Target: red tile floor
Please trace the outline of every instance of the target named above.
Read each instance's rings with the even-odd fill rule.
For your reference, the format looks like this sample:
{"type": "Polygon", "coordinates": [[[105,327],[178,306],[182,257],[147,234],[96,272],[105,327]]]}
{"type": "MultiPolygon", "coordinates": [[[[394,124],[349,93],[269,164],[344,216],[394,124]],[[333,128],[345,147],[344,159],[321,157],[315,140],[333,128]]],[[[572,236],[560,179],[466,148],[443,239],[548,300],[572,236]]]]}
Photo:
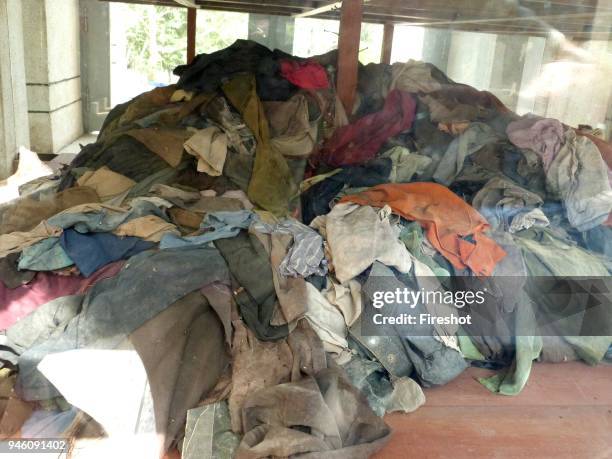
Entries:
{"type": "Polygon", "coordinates": [[[376,455],[374,459],[417,458],[482,458],[592,458],[597,459],[612,458],[612,365],[589,366],[576,362],[559,364],[534,364],[528,384],[519,395],[511,397],[492,394],[477,382],[474,377],[487,376],[491,371],[470,368],[454,381],[442,387],[425,389],[426,403],[414,413],[406,414],[393,413],[384,418],[394,431],[387,446],[376,455]]]}

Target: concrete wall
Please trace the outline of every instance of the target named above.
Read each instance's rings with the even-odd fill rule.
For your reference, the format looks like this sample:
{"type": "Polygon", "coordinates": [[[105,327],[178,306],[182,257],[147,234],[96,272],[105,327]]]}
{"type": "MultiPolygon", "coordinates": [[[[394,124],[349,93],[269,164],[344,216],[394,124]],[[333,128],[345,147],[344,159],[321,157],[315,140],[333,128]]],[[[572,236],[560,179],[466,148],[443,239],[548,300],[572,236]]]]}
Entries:
{"type": "Polygon", "coordinates": [[[22,7],[21,0],[0,0],[0,180],[10,176],[14,169],[14,160],[20,145],[29,147],[29,137],[27,113],[27,99],[25,82],[24,49],[22,22],[22,7]]]}
{"type": "Polygon", "coordinates": [[[26,55],[25,61],[31,145],[33,150],[39,153],[55,153],[79,137],[83,132],[81,92],[79,21],[79,0],[22,0],[26,55]]]}
{"type": "Polygon", "coordinates": [[[110,34],[110,6],[108,2],[102,2],[98,0],[80,0],[81,33],[80,37],[82,94],[83,98],[83,119],[85,131],[90,132],[99,130],[110,109],[111,99],[111,57],[110,34]]]}

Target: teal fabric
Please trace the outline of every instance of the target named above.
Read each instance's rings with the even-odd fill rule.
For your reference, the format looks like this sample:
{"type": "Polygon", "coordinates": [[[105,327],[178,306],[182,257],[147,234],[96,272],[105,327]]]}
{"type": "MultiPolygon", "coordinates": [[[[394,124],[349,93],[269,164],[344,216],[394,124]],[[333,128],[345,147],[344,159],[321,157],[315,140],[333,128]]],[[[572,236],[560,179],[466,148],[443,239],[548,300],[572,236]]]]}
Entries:
{"type": "Polygon", "coordinates": [[[432,258],[424,253],[422,249],[424,239],[423,230],[418,222],[412,222],[402,227],[400,235],[400,239],[405,245],[409,252],[416,258],[423,263],[428,266],[441,281],[450,278],[450,274],[448,270],[432,258]]]}
{"type": "Polygon", "coordinates": [[[31,246],[24,248],[20,257],[18,266],[19,270],[44,271],[50,271],[62,269],[74,264],[73,260],[71,259],[59,243],[59,237],[52,237],[41,241],[31,246]]]}
{"type": "Polygon", "coordinates": [[[535,316],[531,304],[526,304],[517,308],[515,312],[515,327],[517,335],[515,338],[515,358],[511,366],[507,369],[495,375],[488,378],[479,378],[479,381],[486,387],[493,392],[505,395],[515,395],[521,392],[528,380],[532,368],[533,360],[537,359],[542,349],[542,338],[539,336],[528,336],[535,334],[535,316]]]}
{"type": "Polygon", "coordinates": [[[206,231],[205,233],[197,236],[180,237],[170,233],[163,236],[160,242],[160,248],[164,249],[181,247],[202,245],[223,238],[228,238],[237,236],[241,229],[248,229],[251,224],[256,220],[256,214],[250,211],[244,210],[238,211],[223,211],[207,213],[201,224],[200,229],[206,231]]]}

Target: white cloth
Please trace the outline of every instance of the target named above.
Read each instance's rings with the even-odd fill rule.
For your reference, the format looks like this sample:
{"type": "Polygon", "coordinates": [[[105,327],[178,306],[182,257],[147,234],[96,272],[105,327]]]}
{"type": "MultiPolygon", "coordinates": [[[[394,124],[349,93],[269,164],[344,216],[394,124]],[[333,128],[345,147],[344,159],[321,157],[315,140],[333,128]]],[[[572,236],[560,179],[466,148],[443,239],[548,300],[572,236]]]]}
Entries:
{"type": "Polygon", "coordinates": [[[387,206],[377,211],[369,206],[361,206],[350,203],[336,204],[328,215],[316,217],[310,225],[319,231],[327,241],[331,255],[336,277],[343,284],[349,281],[369,267],[374,261],[378,261],[388,266],[392,266],[404,273],[408,273],[412,265],[411,257],[405,246],[399,239],[400,228],[390,222],[391,209],[387,206]]]}
{"type": "Polygon", "coordinates": [[[594,143],[586,137],[576,135],[572,128],[565,132],[565,142],[552,162],[546,175],[546,182],[548,190],[563,201],[570,224],[580,231],[586,231],[600,225],[605,221],[612,210],[612,190],[608,180],[607,167],[599,151],[594,143]]]}
{"type": "Polygon", "coordinates": [[[197,170],[212,176],[218,176],[222,175],[224,165],[227,154],[227,136],[218,127],[212,126],[204,129],[200,130],[186,141],[184,145],[185,150],[190,154],[198,158],[197,170]]]}
{"type": "Polygon", "coordinates": [[[549,220],[544,213],[539,207],[530,211],[520,213],[513,217],[512,221],[509,228],[509,233],[515,233],[524,229],[532,228],[530,227],[534,226],[545,227],[551,225],[549,220]]]}

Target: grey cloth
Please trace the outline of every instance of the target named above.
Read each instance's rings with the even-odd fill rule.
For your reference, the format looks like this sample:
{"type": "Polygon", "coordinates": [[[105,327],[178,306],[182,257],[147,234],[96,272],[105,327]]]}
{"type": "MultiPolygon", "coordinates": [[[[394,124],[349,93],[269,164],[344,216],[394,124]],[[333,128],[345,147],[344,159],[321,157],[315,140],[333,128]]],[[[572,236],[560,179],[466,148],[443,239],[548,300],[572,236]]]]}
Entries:
{"type": "Polygon", "coordinates": [[[55,332],[64,328],[77,314],[80,308],[85,294],[80,294],[60,297],[50,301],[42,305],[30,314],[21,319],[6,330],[6,336],[10,343],[10,347],[16,350],[20,353],[48,339],[55,332]]]}
{"type": "Polygon", "coordinates": [[[499,138],[496,132],[490,127],[483,123],[474,122],[470,124],[469,128],[451,142],[439,163],[433,177],[436,182],[446,185],[450,185],[461,171],[463,168],[466,158],[484,147],[485,145],[497,142],[499,138]]]}
{"type": "Polygon", "coordinates": [[[89,290],[83,299],[80,313],[46,340],[30,348],[22,354],[19,360],[20,370],[17,387],[20,394],[25,400],[44,400],[58,395],[56,390],[37,370],[38,363],[48,354],[74,349],[87,348],[112,349],[121,343],[131,332],[187,294],[215,281],[228,282],[229,273],[226,265],[216,248],[198,247],[187,249],[171,249],[157,252],[147,251],[133,257],[115,277],[101,281],[89,290]]]}
{"type": "Polygon", "coordinates": [[[268,341],[283,338],[289,333],[288,324],[276,325],[272,324],[277,304],[277,298],[269,255],[256,235],[241,231],[236,237],[218,239],[214,243],[228,264],[233,279],[232,283],[234,298],[239,308],[240,314],[245,323],[256,335],[259,340],[268,341]]]}
{"type": "Polygon", "coordinates": [[[550,165],[546,175],[547,190],[563,201],[570,224],[580,231],[585,231],[600,225],[605,221],[612,210],[612,189],[608,180],[607,167],[595,144],[589,138],[582,136],[578,137],[572,129],[565,133],[564,144],[550,165]]]}
{"type": "Polygon", "coordinates": [[[19,356],[27,349],[48,339],[56,330],[61,329],[76,315],[81,305],[84,295],[74,295],[61,297],[46,303],[14,324],[4,332],[6,334],[0,334],[0,361],[9,363],[14,366],[18,364],[19,356]]]}
{"type": "Polygon", "coordinates": [[[233,433],[231,429],[230,413],[226,401],[221,401],[212,404],[190,409],[187,413],[185,433],[182,449],[182,459],[200,459],[204,458],[217,459],[228,459],[233,457],[240,441],[239,436],[233,433]]]}
{"type": "MultiPolygon", "coordinates": [[[[401,339],[405,353],[412,363],[417,375],[424,386],[444,385],[459,375],[468,366],[460,353],[456,350],[446,346],[434,338],[435,328],[431,325],[425,324],[409,325],[411,336],[403,336],[401,339]]],[[[372,308],[372,301],[375,292],[394,292],[398,289],[411,288],[398,279],[391,269],[379,262],[374,262],[368,278],[363,287],[364,300],[367,308],[372,308]]],[[[405,305],[397,303],[388,303],[385,307],[387,314],[389,310],[396,312],[392,315],[401,313],[405,305]]],[[[413,314],[425,314],[429,311],[419,302],[412,311],[413,314]]],[[[379,336],[375,339],[382,340],[386,336],[379,336]]],[[[400,330],[396,329],[399,335],[400,330]]]]}
{"type": "Polygon", "coordinates": [[[472,206],[482,214],[493,227],[502,230],[509,228],[511,219],[520,212],[524,210],[530,210],[543,204],[543,200],[540,196],[521,187],[509,179],[502,177],[495,177],[488,181],[483,188],[480,189],[473,199],[472,206]]]}
{"type": "Polygon", "coordinates": [[[279,266],[279,271],[283,276],[290,277],[317,275],[322,276],[327,273],[327,262],[324,257],[323,243],[323,239],[319,234],[309,227],[294,219],[285,219],[273,225],[262,222],[258,222],[254,224],[254,229],[263,233],[270,234],[276,232],[284,234],[289,234],[293,236],[293,243],[279,266]]]}
{"type": "Polygon", "coordinates": [[[145,367],[154,405],[157,436],[165,435],[165,449],[174,443],[183,429],[188,410],[195,407],[202,398],[206,396],[217,383],[230,362],[224,343],[224,331],[220,320],[203,295],[198,290],[183,297],[130,334],[130,341],[140,357],[145,367]]]}
{"type": "Polygon", "coordinates": [[[609,273],[602,259],[596,254],[576,246],[573,242],[556,237],[550,229],[532,227],[517,234],[515,240],[522,249],[529,275],[526,289],[537,308],[536,312],[548,321],[540,327],[541,332],[562,335],[573,347],[580,358],[590,364],[596,364],[602,359],[612,340],[612,321],[610,316],[609,297],[605,292],[609,291],[610,278],[609,273]],[[563,280],[559,284],[561,290],[552,290],[550,283],[541,284],[550,278],[563,280]],[[594,288],[588,285],[581,285],[580,279],[595,278],[599,284],[594,288]],[[558,291],[564,295],[554,295],[558,291]]]}
{"type": "Polygon", "coordinates": [[[512,122],[508,124],[506,131],[509,140],[517,147],[530,149],[539,154],[542,159],[543,167],[547,171],[558,152],[564,142],[564,127],[560,121],[553,119],[541,118],[537,116],[528,115],[520,119],[512,122]]]}
{"type": "Polygon", "coordinates": [[[9,289],[14,289],[31,281],[37,273],[30,271],[19,271],[16,265],[20,255],[19,253],[12,253],[3,258],[0,259],[0,283],[4,284],[5,287],[9,289]]]}
{"type": "Polygon", "coordinates": [[[203,235],[182,237],[172,234],[167,234],[162,237],[160,244],[160,249],[195,246],[209,243],[218,239],[234,237],[239,233],[241,229],[247,229],[256,218],[256,214],[250,211],[244,210],[238,211],[224,211],[209,213],[205,216],[201,224],[200,229],[206,231],[203,235]]]}
{"type": "Polygon", "coordinates": [[[521,211],[513,217],[509,229],[509,233],[515,233],[524,229],[532,228],[532,226],[541,227],[546,227],[550,225],[550,222],[548,218],[540,208],[536,208],[529,211],[521,211]]]}
{"type": "Polygon", "coordinates": [[[412,260],[404,244],[399,241],[400,227],[392,222],[390,206],[375,210],[372,206],[361,206],[351,203],[338,203],[327,215],[319,216],[312,221],[311,226],[317,229],[323,236],[328,244],[336,277],[341,283],[345,283],[360,274],[376,261],[392,266],[403,272],[409,272],[412,266],[412,260]]]}
{"type": "Polygon", "coordinates": [[[492,276],[488,277],[477,277],[470,272],[462,273],[456,273],[455,282],[455,288],[459,290],[481,292],[484,297],[484,304],[468,305],[461,309],[462,315],[470,314],[472,322],[463,326],[464,330],[469,334],[474,344],[485,358],[498,361],[508,361],[514,357],[514,337],[518,334],[515,328],[515,316],[517,308],[531,308],[531,303],[524,289],[528,274],[521,250],[516,244],[510,234],[502,231],[495,231],[491,235],[495,241],[504,249],[506,255],[496,266],[492,276]]]}
{"type": "Polygon", "coordinates": [[[378,451],[386,442],[390,435],[390,429],[369,407],[362,394],[354,387],[338,369],[324,369],[313,377],[309,376],[297,382],[287,383],[260,390],[247,399],[242,409],[242,422],[245,433],[237,453],[237,458],[294,457],[316,459],[366,458],[378,451]]]}
{"type": "Polygon", "coordinates": [[[382,153],[379,157],[382,158],[388,158],[392,160],[392,169],[389,177],[389,181],[399,183],[411,181],[414,175],[421,174],[425,171],[432,162],[432,158],[417,154],[411,153],[407,148],[400,146],[396,146],[382,153]]]}
{"type": "Polygon", "coordinates": [[[115,229],[120,225],[133,219],[149,215],[154,215],[168,221],[168,218],[158,204],[167,204],[168,208],[172,204],[160,199],[156,201],[144,198],[135,198],[130,204],[130,209],[126,210],[122,210],[115,208],[110,209],[100,205],[92,204],[97,208],[89,212],[63,212],[52,217],[47,220],[48,224],[53,227],[58,227],[64,229],[72,227],[77,231],[81,233],[94,232],[109,232],[115,229]]]}
{"type": "Polygon", "coordinates": [[[401,411],[406,412],[413,412],[425,402],[425,396],[419,385],[412,379],[405,377],[392,381],[380,363],[360,356],[353,356],[351,360],[343,366],[351,383],[365,395],[371,408],[378,416],[382,416],[387,412],[401,411]]]}

